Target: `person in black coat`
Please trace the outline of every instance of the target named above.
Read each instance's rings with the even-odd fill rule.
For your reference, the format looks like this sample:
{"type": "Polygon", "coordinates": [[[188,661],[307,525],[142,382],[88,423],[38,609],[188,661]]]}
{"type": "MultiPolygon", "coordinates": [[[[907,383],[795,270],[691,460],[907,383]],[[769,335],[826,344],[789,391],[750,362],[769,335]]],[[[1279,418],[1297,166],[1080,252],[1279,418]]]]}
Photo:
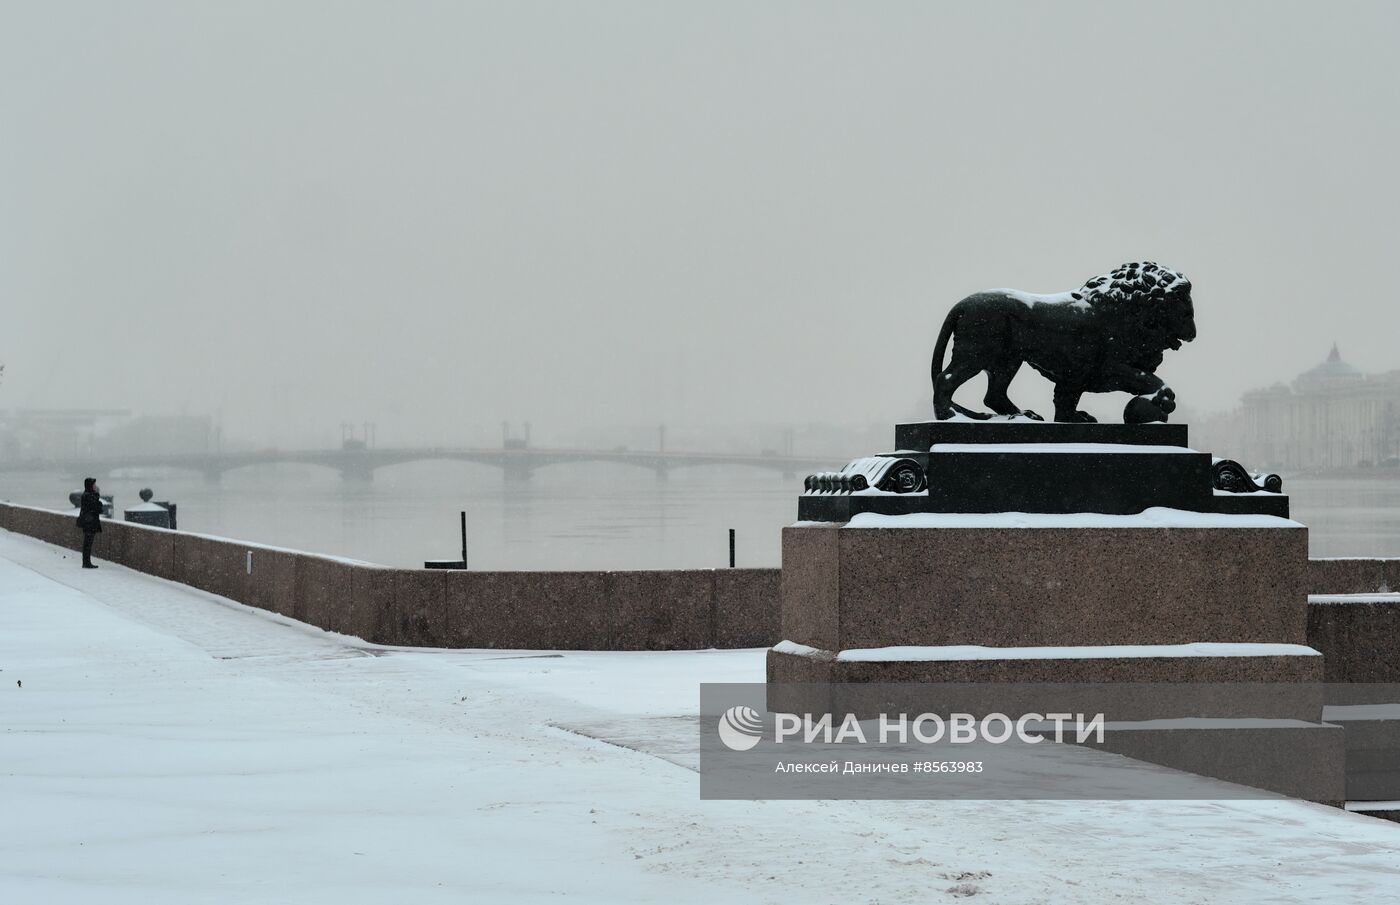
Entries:
{"type": "Polygon", "coordinates": [[[82,551],[82,567],[92,569],[98,568],[90,559],[95,535],[102,531],[100,522],[103,506],[95,479],[90,477],[84,480],[84,490],[81,497],[77,525],[83,532],[84,537],[82,551]]]}

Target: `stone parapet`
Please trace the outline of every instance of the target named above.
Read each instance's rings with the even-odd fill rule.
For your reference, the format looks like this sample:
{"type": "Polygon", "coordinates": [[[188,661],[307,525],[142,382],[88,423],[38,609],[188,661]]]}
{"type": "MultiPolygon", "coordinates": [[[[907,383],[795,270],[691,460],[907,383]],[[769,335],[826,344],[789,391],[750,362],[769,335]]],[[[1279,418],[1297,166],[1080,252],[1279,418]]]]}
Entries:
{"type": "Polygon", "coordinates": [[[1308,598],[1307,613],[1308,643],[1324,655],[1326,681],[1336,683],[1400,683],[1400,593],[1377,594],[1312,595],[1308,598]]]}
{"type": "MultiPolygon", "coordinates": [[[[356,561],[105,519],[93,553],[98,558],[334,631],[389,645],[528,649],[653,650],[769,646],[779,639],[779,571],[774,569],[537,572],[391,569],[356,561]]],[[[0,524],[9,530],[75,550],[82,541],[71,514],[0,503],[0,524]]]]}

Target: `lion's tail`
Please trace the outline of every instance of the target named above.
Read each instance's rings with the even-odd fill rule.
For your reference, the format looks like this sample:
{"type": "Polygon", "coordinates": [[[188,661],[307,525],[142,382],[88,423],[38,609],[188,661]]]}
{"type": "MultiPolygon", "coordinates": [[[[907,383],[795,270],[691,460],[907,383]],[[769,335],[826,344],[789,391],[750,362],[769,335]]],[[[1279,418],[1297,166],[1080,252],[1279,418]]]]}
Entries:
{"type": "MultiPolygon", "coordinates": [[[[956,305],[945,318],[937,339],[931,362],[931,380],[936,391],[937,381],[943,369],[948,344],[955,330],[957,321],[962,313],[956,305]]],[[[992,417],[989,413],[979,412],[968,409],[950,400],[953,410],[967,417],[977,420],[986,420],[992,417]]]]}
{"type": "Polygon", "coordinates": [[[935,384],[943,368],[947,347],[955,328],[960,312],[956,305],[945,318],[937,339],[931,362],[931,382],[935,384]]]}

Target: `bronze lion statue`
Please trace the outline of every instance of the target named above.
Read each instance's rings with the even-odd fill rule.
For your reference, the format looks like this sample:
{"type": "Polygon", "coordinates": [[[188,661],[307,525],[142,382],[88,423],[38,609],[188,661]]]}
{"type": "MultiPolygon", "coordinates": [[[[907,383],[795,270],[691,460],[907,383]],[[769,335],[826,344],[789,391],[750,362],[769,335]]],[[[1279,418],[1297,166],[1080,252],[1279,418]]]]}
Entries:
{"type": "Polygon", "coordinates": [[[1155,373],[1166,349],[1178,349],[1196,337],[1190,282],[1183,274],[1151,262],[1125,264],[1089,281],[1080,289],[1046,296],[1005,289],[976,293],[956,303],[943,322],[933,355],[931,369],[936,419],[946,420],[958,414],[977,419],[989,419],[993,414],[971,411],[953,402],[954,391],[983,370],[989,377],[984,403],[997,415],[1019,415],[1043,421],[1036,413],[1018,408],[1007,396],[1008,387],[1024,362],[1054,383],[1054,421],[1089,422],[1097,420],[1077,407],[1083,393],[1126,392],[1134,394],[1124,411],[1125,422],[1165,421],[1176,406],[1174,393],[1155,373]],[[949,340],[954,340],[951,361],[943,367],[949,340]]]}

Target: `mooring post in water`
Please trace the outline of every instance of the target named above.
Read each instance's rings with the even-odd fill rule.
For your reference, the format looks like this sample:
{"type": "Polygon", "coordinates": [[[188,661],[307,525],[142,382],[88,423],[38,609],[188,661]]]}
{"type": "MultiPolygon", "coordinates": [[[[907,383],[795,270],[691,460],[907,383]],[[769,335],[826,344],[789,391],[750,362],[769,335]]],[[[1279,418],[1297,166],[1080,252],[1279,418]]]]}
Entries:
{"type": "Polygon", "coordinates": [[[729,538],[729,568],[735,568],[735,529],[730,528],[728,532],[729,538]]]}
{"type": "Polygon", "coordinates": [[[461,548],[462,569],[467,569],[467,544],[466,515],[465,511],[460,511],[461,548]]]}

